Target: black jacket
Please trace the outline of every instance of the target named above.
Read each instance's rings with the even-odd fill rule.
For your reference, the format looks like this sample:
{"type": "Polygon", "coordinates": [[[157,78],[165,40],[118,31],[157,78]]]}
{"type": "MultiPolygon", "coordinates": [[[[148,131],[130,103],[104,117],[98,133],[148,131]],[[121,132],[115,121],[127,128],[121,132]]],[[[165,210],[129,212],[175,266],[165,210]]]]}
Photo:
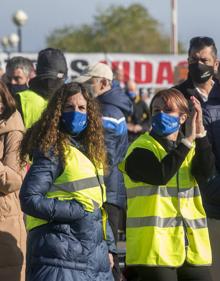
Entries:
{"type": "Polygon", "coordinates": [[[208,186],[205,186],[203,193],[204,195],[204,205],[207,211],[207,215],[213,218],[220,219],[220,84],[216,83],[215,91],[212,91],[212,93],[209,97],[208,101],[204,104],[204,124],[206,128],[208,135],[210,143],[211,143],[213,152],[215,156],[216,172],[214,177],[209,181],[208,186]]]}
{"type": "MultiPolygon", "coordinates": [[[[204,207],[206,211],[208,217],[213,218],[220,219],[220,140],[219,142],[220,136],[220,85],[218,80],[214,79],[215,84],[214,84],[208,97],[208,101],[204,102],[201,98],[198,92],[195,88],[190,78],[180,84],[174,87],[175,88],[182,92],[186,99],[189,100],[191,96],[195,96],[201,103],[203,110],[203,115],[204,125],[207,131],[209,140],[211,144],[212,148],[215,158],[215,162],[217,171],[208,181],[200,181],[200,188],[202,192],[203,201],[204,207]]],[[[209,161],[207,158],[207,163],[209,161]]]]}
{"type": "Polygon", "coordinates": [[[192,81],[189,77],[188,79],[181,83],[182,84],[176,85],[173,87],[178,90],[184,95],[187,100],[190,100],[190,97],[193,96],[195,96],[200,102],[202,106],[204,102],[201,97],[199,93],[194,86],[192,81]]]}
{"type": "MultiPolygon", "coordinates": [[[[137,181],[145,182],[153,185],[157,185],[166,184],[176,173],[179,169],[190,149],[180,142],[181,136],[179,138],[176,142],[169,141],[152,133],[150,133],[165,149],[168,153],[161,162],[158,159],[153,152],[147,150],[142,148],[135,148],[131,154],[127,157],[125,169],[127,173],[132,180],[137,181]]],[[[208,141],[207,137],[196,139],[196,153],[193,159],[192,166],[192,173],[198,182],[205,179],[205,178],[209,178],[213,171],[214,162],[214,158],[212,152],[211,147],[208,141]]]]}

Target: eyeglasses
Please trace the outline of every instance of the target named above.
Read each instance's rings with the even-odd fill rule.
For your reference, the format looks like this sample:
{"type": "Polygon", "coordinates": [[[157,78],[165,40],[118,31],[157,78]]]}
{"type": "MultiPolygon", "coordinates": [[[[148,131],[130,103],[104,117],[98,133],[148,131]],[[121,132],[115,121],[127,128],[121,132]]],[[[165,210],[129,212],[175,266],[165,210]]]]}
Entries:
{"type": "Polygon", "coordinates": [[[206,46],[215,46],[215,42],[214,41],[211,37],[201,36],[196,36],[198,37],[193,37],[190,41],[190,48],[194,47],[195,46],[205,45],[206,46]]]}

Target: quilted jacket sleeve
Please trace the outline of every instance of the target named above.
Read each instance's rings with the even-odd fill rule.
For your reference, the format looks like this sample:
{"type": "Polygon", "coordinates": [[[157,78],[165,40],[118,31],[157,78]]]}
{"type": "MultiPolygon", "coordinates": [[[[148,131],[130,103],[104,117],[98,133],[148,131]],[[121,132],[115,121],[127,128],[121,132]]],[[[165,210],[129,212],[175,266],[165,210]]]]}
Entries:
{"type": "Polygon", "coordinates": [[[110,225],[108,221],[107,222],[107,237],[106,241],[108,246],[109,252],[113,253],[117,253],[115,242],[112,230],[110,225]]]}
{"type": "Polygon", "coordinates": [[[105,142],[107,154],[108,162],[108,173],[105,177],[105,183],[107,190],[107,202],[114,204],[123,208],[125,204],[126,199],[125,198],[125,190],[123,181],[123,177],[117,166],[122,160],[125,154],[128,145],[127,132],[127,126],[125,122],[125,118],[120,118],[123,120],[119,123],[113,122],[114,120],[112,117],[110,121],[103,118],[103,124],[105,135],[105,142]]]}
{"type": "Polygon", "coordinates": [[[50,187],[62,170],[61,165],[58,160],[53,157],[48,158],[42,155],[43,154],[38,154],[34,159],[33,163],[25,178],[21,188],[20,195],[21,206],[23,212],[29,215],[49,221],[55,221],[63,223],[70,223],[75,219],[79,219],[85,216],[85,212],[83,208],[79,203],[74,200],[70,200],[60,201],[54,198],[48,198],[44,195],[49,191],[50,187]]]}

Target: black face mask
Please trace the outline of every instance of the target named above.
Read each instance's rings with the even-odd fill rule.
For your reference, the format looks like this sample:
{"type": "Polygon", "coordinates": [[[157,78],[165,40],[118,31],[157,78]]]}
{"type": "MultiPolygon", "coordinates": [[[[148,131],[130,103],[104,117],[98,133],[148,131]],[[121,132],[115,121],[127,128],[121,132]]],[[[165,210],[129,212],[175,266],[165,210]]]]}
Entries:
{"type": "Polygon", "coordinates": [[[196,62],[196,63],[189,64],[189,72],[191,79],[195,82],[199,84],[204,83],[212,76],[214,75],[214,67],[212,66],[207,65],[196,62]]]}
{"type": "Polygon", "coordinates": [[[61,88],[64,84],[64,79],[43,79],[45,80],[41,80],[39,87],[40,86],[39,92],[40,91],[42,95],[43,97],[48,98],[54,95],[57,90],[61,88]]]}
{"type": "Polygon", "coordinates": [[[7,84],[7,86],[11,94],[14,96],[16,95],[16,93],[23,91],[27,89],[28,89],[28,88],[27,84],[18,85],[14,84],[9,84],[11,83],[7,84]]]}

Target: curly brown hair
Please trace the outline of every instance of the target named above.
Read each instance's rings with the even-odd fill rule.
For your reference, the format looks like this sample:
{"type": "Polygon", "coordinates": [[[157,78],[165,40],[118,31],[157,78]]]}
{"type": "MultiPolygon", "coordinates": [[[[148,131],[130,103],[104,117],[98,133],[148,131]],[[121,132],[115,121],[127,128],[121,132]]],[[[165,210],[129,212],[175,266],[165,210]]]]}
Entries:
{"type": "Polygon", "coordinates": [[[99,105],[95,99],[90,97],[85,88],[78,84],[73,82],[64,85],[56,92],[49,102],[39,121],[36,122],[25,134],[20,146],[20,153],[21,165],[26,163],[27,158],[32,159],[34,149],[35,150],[39,150],[45,155],[49,155],[48,152],[52,149],[55,156],[58,156],[62,162],[65,162],[64,152],[70,140],[70,136],[60,125],[60,120],[67,98],[81,92],[87,102],[88,125],[80,140],[87,156],[98,168],[103,167],[106,169],[106,157],[104,141],[104,137],[102,125],[101,116],[99,105]]]}

